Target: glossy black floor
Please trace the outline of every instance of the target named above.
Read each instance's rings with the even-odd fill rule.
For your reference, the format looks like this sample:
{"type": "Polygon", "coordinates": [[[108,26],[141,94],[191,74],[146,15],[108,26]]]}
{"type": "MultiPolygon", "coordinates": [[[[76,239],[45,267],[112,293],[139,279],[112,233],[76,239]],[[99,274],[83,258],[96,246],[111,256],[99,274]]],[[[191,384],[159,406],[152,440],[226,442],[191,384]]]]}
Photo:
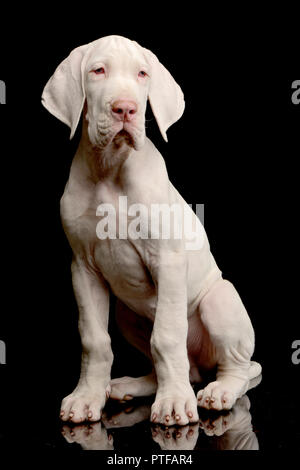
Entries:
{"type": "MultiPolygon", "coordinates": [[[[2,365],[3,381],[2,393],[6,392],[1,401],[0,442],[0,449],[21,448],[40,450],[67,451],[78,453],[87,450],[113,450],[119,455],[136,455],[140,453],[156,453],[161,450],[166,451],[215,451],[230,450],[267,452],[282,451],[296,451],[300,445],[299,421],[300,417],[300,391],[297,366],[292,364],[288,365],[283,372],[279,373],[280,361],[273,365],[265,360],[263,376],[251,382],[252,389],[236,403],[235,407],[229,412],[209,412],[199,409],[200,419],[198,424],[182,427],[165,427],[150,424],[149,417],[153,397],[135,399],[130,402],[121,404],[111,400],[107,403],[102,421],[93,424],[69,425],[61,422],[58,417],[60,400],[76,382],[75,368],[71,366],[69,372],[71,376],[58,376],[53,367],[47,372],[48,363],[39,362],[40,373],[30,371],[25,362],[18,370],[20,381],[10,374],[8,367],[2,365]]],[[[123,369],[132,374],[139,369],[146,372],[147,366],[140,355],[118,337],[119,350],[113,370],[114,376],[121,374],[123,369]]]]}

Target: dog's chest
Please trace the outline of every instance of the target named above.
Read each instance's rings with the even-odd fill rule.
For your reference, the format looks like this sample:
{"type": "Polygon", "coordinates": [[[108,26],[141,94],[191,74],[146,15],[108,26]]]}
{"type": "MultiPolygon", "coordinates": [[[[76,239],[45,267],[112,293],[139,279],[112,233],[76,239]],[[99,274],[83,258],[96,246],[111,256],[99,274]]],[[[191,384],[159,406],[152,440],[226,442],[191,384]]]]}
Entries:
{"type": "Polygon", "coordinates": [[[143,262],[139,254],[132,244],[127,240],[116,239],[112,240],[104,240],[98,241],[95,246],[94,255],[95,262],[97,266],[111,286],[113,290],[120,289],[127,292],[128,290],[141,291],[150,287],[151,279],[143,262]]]}
{"type": "Polygon", "coordinates": [[[86,206],[80,217],[76,217],[72,226],[78,240],[77,245],[84,249],[86,257],[91,260],[110,285],[113,291],[121,297],[123,293],[127,295],[142,296],[153,294],[153,283],[143,258],[148,254],[140,245],[139,241],[131,239],[128,235],[128,226],[133,219],[128,214],[126,205],[120,203],[120,199],[125,196],[114,186],[101,184],[97,187],[94,193],[86,198],[86,206]]]}

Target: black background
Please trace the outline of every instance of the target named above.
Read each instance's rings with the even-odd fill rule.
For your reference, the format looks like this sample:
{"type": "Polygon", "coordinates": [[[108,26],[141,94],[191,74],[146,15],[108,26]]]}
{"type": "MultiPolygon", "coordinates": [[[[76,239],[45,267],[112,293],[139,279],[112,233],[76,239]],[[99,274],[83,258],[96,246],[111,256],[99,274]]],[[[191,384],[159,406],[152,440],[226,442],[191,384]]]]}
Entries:
{"type": "MultiPolygon", "coordinates": [[[[291,103],[291,83],[299,77],[294,61],[284,56],[267,34],[264,42],[256,41],[252,30],[230,34],[229,30],[203,32],[204,19],[194,26],[187,24],[184,32],[180,21],[160,27],[154,23],[138,28],[125,11],[122,27],[117,26],[113,18],[90,22],[61,21],[58,12],[50,24],[32,19],[1,33],[1,60],[0,77],[7,85],[7,104],[0,107],[1,160],[2,280],[3,285],[0,324],[0,338],[7,344],[7,365],[0,365],[1,394],[1,435],[5,446],[25,442],[31,448],[53,447],[60,426],[56,420],[61,399],[76,386],[79,372],[80,343],[77,327],[77,310],[71,286],[70,265],[71,253],[60,224],[59,203],[80,135],[80,129],[70,143],[68,128],[48,113],[39,103],[43,87],[57,66],[73,48],[109,34],[119,34],[134,40],[154,52],[180,85],[185,95],[186,109],[182,118],[168,130],[168,144],[161,137],[149,109],[147,117],[151,120],[147,133],[165,158],[170,178],[187,202],[205,204],[205,226],[214,256],[224,276],[235,284],[251,317],[256,333],[255,359],[263,364],[263,382],[253,394],[253,415],[262,450],[295,449],[300,440],[297,424],[299,419],[299,367],[291,364],[292,342],[300,337],[298,294],[298,170],[300,107],[291,103]]],[[[139,355],[126,345],[114,330],[113,322],[115,359],[113,375],[142,373],[147,366],[139,355]]]]}

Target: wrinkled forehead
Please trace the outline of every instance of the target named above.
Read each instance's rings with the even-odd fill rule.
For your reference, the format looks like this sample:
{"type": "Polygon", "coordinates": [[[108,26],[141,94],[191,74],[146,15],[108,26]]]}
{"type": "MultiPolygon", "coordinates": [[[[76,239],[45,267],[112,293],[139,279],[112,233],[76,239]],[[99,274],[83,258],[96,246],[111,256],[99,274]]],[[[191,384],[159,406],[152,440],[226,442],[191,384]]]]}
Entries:
{"type": "Polygon", "coordinates": [[[135,42],[120,36],[107,36],[91,43],[91,48],[87,62],[87,68],[95,63],[103,61],[107,61],[121,65],[127,64],[140,65],[147,65],[143,52],[143,48],[135,42]]]}

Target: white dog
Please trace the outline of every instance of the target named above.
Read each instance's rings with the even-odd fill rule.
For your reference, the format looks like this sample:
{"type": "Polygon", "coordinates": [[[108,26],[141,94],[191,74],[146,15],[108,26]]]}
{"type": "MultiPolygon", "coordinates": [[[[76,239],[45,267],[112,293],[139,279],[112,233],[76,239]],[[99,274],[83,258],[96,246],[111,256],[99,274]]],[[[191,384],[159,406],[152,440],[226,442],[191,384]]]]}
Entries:
{"type": "Polygon", "coordinates": [[[73,137],[81,115],[84,110],[82,137],[70,171],[70,176],[61,201],[61,214],[64,229],[73,251],[72,274],[74,290],[79,310],[79,328],[82,344],[82,362],[80,379],[74,391],[63,400],[60,415],[63,421],[71,420],[76,423],[86,420],[98,421],[108,397],[122,400],[157,393],[151,412],[151,421],[170,425],[177,424],[184,425],[198,420],[197,405],[210,409],[230,409],[247,390],[249,380],[260,374],[261,366],[250,360],[254,350],[254,332],[245,308],[233,285],[223,278],[210,251],[208,240],[203,230],[202,245],[192,250],[186,248],[187,236],[161,237],[161,223],[155,237],[120,236],[99,238],[96,231],[99,220],[99,207],[113,207],[116,214],[116,228],[120,223],[120,196],[127,197],[128,205],[138,204],[151,210],[154,204],[177,205],[188,213],[189,207],[169,181],[163,158],[153,144],[145,135],[145,112],[148,99],[162,135],[166,141],[166,130],[181,117],[184,109],[183,91],[153,53],[130,40],[119,36],[108,36],[77,48],[60,64],[44,89],[42,101],[47,110],[70,127],[73,137]],[[108,325],[110,290],[118,297],[117,321],[125,337],[152,360],[153,370],[151,374],[138,378],[125,377],[111,380],[112,353],[108,325]],[[201,381],[201,373],[216,368],[216,379],[195,396],[191,383],[201,381]]]}

